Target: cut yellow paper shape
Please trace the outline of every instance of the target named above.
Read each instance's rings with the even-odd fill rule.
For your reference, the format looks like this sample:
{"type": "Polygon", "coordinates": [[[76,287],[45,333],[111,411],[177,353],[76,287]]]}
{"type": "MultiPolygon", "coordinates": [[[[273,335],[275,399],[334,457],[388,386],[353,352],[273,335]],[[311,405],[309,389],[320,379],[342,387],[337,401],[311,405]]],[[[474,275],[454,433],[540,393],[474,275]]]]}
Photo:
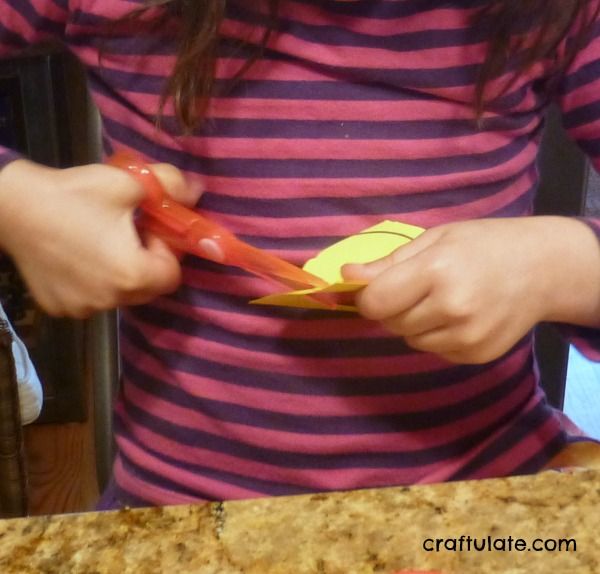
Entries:
{"type": "Polygon", "coordinates": [[[325,287],[321,287],[273,294],[251,301],[252,304],[271,305],[300,308],[348,311],[355,311],[352,294],[364,287],[364,282],[343,281],[341,270],[342,266],[349,263],[367,263],[381,258],[420,235],[425,229],[403,223],[391,221],[384,221],[342,240],[323,250],[314,258],[307,261],[303,268],[307,271],[323,279],[329,284],[325,287]]]}

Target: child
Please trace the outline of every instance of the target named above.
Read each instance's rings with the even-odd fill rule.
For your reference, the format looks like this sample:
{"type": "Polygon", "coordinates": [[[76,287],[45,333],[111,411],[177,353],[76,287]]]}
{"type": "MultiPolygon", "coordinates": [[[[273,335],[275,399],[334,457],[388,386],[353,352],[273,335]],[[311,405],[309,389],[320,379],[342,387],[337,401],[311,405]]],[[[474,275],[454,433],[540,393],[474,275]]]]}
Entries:
{"type": "Polygon", "coordinates": [[[38,302],[51,313],[80,316],[121,304],[122,387],[116,410],[117,461],[103,506],[177,503],[486,477],[538,471],[574,439],[539,389],[530,331],[540,320],[570,324],[580,347],[594,357],[600,321],[600,256],[597,221],[530,216],[537,180],[535,161],[545,109],[553,97],[562,108],[568,130],[595,162],[600,134],[600,44],[596,0],[456,1],[313,0],[249,1],[211,2],[160,2],[131,16],[135,4],[125,0],[12,0],[0,4],[0,43],[6,56],[40,40],[59,37],[86,67],[92,93],[102,115],[107,152],[133,148],[153,163],[170,193],[191,204],[198,198],[184,179],[202,182],[202,211],[251,243],[300,264],[333,242],[388,218],[428,228],[422,236],[383,261],[344,269],[347,276],[371,281],[358,298],[360,314],[250,306],[247,301],[264,294],[269,285],[238,270],[190,256],[178,261],[156,236],[140,241],[131,216],[144,194],[127,174],[101,164],[58,171],[33,164],[6,150],[0,175],[0,246],[14,258],[38,302]]]}

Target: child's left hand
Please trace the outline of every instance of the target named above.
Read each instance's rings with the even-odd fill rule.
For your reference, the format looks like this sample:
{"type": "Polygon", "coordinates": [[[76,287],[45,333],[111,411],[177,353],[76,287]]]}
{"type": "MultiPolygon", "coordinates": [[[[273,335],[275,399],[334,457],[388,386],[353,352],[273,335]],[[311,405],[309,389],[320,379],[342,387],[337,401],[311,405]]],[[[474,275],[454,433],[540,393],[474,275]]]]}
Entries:
{"type": "Polygon", "coordinates": [[[539,321],[556,321],[584,325],[600,325],[600,247],[595,234],[582,221],[561,217],[526,217],[522,218],[486,219],[452,223],[431,229],[387,257],[366,265],[348,265],[343,268],[344,278],[368,280],[369,284],[357,297],[358,310],[364,317],[380,321],[391,331],[405,338],[407,344],[416,349],[437,354],[453,362],[468,363],[484,363],[501,356],[511,348],[539,321]]]}

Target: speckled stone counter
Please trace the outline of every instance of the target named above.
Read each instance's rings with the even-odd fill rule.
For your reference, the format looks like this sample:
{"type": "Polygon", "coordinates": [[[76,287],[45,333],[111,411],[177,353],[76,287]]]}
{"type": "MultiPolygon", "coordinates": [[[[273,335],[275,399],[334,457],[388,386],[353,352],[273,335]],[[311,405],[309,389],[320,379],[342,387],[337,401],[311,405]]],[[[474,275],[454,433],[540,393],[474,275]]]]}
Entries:
{"type": "Polygon", "coordinates": [[[600,472],[587,470],[572,473],[546,472],[534,476],[403,488],[394,488],[188,506],[32,518],[0,521],[0,570],[1,574],[56,573],[138,574],[153,573],[186,574],[338,574],[391,573],[404,568],[435,569],[448,574],[527,573],[600,574],[600,472]],[[426,551],[423,546],[435,545],[435,539],[458,539],[461,535],[508,544],[509,537],[523,539],[530,548],[535,539],[572,539],[577,545],[569,551],[500,550],[426,551]]]}

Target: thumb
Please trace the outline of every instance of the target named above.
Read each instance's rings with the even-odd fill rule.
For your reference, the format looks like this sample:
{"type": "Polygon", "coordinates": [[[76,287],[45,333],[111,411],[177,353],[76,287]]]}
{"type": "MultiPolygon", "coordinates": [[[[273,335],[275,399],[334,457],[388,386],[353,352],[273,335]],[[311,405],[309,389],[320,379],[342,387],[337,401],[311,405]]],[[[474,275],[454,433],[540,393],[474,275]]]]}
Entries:
{"type": "Polygon", "coordinates": [[[347,280],[364,281],[368,282],[372,280],[390,267],[414,256],[424,250],[437,241],[438,236],[437,229],[431,229],[423,233],[411,241],[396,249],[386,256],[364,264],[346,264],[341,268],[342,276],[347,280]]]}
{"type": "Polygon", "coordinates": [[[355,281],[363,281],[368,282],[373,279],[378,275],[395,263],[394,258],[395,252],[384,257],[371,262],[362,264],[356,263],[347,264],[343,265],[341,270],[343,278],[346,280],[355,281]]]}
{"type": "Polygon", "coordinates": [[[175,200],[187,206],[195,206],[199,199],[203,191],[202,181],[195,178],[187,180],[182,172],[173,165],[165,163],[151,164],[149,167],[162,184],[166,193],[175,200]]]}

